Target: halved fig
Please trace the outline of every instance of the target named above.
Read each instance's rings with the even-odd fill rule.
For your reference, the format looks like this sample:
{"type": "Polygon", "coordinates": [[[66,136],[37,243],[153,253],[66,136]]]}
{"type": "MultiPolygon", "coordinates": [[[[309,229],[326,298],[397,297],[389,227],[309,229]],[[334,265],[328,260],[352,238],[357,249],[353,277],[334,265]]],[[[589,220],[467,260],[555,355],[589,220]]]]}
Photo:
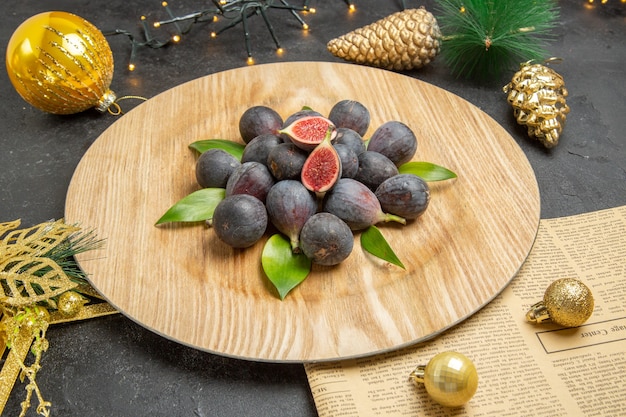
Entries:
{"type": "Polygon", "coordinates": [[[336,135],[336,128],[333,122],[322,116],[313,115],[309,116],[301,117],[279,131],[279,133],[287,135],[294,144],[300,148],[308,151],[312,150],[323,141],[328,131],[331,131],[331,141],[336,135]]]}
{"type": "Polygon", "coordinates": [[[334,129],[329,128],[322,142],[313,149],[307,158],[303,166],[301,173],[301,182],[307,189],[319,195],[324,193],[333,187],[333,186],[341,176],[342,171],[341,158],[331,143],[331,139],[334,129]]]}

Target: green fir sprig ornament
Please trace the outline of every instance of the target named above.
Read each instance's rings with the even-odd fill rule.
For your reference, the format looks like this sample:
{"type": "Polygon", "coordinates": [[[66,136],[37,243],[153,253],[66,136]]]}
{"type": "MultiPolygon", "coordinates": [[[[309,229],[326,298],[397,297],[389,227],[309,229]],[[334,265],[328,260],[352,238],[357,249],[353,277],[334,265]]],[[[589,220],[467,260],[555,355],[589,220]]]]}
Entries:
{"type": "Polygon", "coordinates": [[[442,58],[456,76],[469,78],[486,79],[499,76],[504,72],[517,67],[519,63],[531,60],[542,60],[548,55],[544,47],[550,39],[558,14],[558,8],[554,0],[438,0],[439,9],[437,18],[442,32],[442,58]]]}

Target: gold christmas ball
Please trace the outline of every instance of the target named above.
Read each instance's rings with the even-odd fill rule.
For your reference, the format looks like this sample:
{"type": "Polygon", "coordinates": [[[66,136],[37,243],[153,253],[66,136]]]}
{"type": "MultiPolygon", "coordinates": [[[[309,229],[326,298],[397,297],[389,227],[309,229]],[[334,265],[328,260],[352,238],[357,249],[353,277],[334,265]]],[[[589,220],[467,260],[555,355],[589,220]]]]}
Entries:
{"type": "Polygon", "coordinates": [[[92,24],[80,17],[67,12],[53,11],[38,14],[24,21],[11,36],[6,50],[6,66],[9,77],[14,87],[24,100],[38,109],[55,114],[74,114],[94,107],[103,113],[115,100],[115,95],[109,88],[112,80],[114,67],[112,52],[103,34],[92,24]]]}
{"type": "Polygon", "coordinates": [[[410,378],[416,383],[423,383],[427,392],[435,401],[444,406],[451,407],[458,407],[468,402],[473,396],[477,390],[478,384],[478,373],[472,361],[464,355],[457,352],[449,351],[437,354],[430,360],[426,366],[419,366],[411,373],[410,378]]]}
{"type": "Polygon", "coordinates": [[[32,329],[44,327],[46,326],[50,319],[50,315],[47,309],[43,307],[39,306],[35,306],[31,308],[26,308],[26,311],[20,314],[19,318],[23,319],[23,322],[26,327],[32,329]]]}
{"type": "Polygon", "coordinates": [[[87,300],[82,296],[78,293],[74,291],[67,291],[59,296],[57,304],[57,309],[63,316],[68,317],[72,317],[78,314],[87,300]]]}
{"type": "Polygon", "coordinates": [[[594,306],[594,301],[593,296],[590,290],[585,284],[578,280],[571,278],[564,278],[555,281],[546,289],[543,300],[552,321],[566,327],[574,327],[579,326],[586,322],[593,312],[594,306]]]}

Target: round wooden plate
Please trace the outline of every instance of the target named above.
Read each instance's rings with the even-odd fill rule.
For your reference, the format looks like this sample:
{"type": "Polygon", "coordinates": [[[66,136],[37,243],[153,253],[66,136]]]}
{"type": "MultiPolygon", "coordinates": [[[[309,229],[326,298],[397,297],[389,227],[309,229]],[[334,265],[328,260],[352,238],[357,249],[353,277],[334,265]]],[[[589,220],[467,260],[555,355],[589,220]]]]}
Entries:
{"type": "Polygon", "coordinates": [[[66,200],[66,222],[94,230],[106,242],[103,249],[82,254],[76,258],[97,290],[125,315],[149,329],[182,344],[231,357],[274,362],[301,362],[340,359],[378,353],[429,339],[472,315],[504,289],[520,268],[532,246],[539,225],[540,208],[538,186],[529,162],[509,134],[485,113],[463,99],[437,87],[400,74],[351,64],[297,62],[252,66],[210,75],[184,84],[160,94],[121,117],[97,139],[81,160],[71,181],[66,200]],[[220,242],[204,224],[170,224],[156,227],[155,222],[177,201],[198,188],[195,179],[195,154],[187,145],[200,139],[221,138],[239,141],[238,118],[251,105],[268,105],[285,117],[306,105],[327,115],[333,104],[343,99],[359,100],[370,110],[372,118],[367,137],[381,124],[392,119],[404,122],[416,132],[419,144],[415,160],[434,162],[458,173],[458,179],[431,184],[431,204],[423,216],[406,226],[381,224],[382,232],[406,267],[406,271],[365,254],[357,239],[351,256],[337,267],[315,267],[309,277],[282,302],[262,271],[260,257],[265,239],[246,250],[235,250],[220,242]]]}

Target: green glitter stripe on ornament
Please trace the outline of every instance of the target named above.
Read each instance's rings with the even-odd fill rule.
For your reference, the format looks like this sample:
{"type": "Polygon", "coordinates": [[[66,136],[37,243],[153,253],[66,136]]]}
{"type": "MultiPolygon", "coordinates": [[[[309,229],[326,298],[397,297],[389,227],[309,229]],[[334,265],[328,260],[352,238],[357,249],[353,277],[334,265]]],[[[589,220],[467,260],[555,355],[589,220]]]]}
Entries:
{"type": "Polygon", "coordinates": [[[442,58],[456,76],[469,78],[486,79],[499,76],[504,72],[517,67],[519,63],[534,60],[540,61],[547,57],[546,45],[552,38],[551,31],[555,26],[559,13],[557,4],[551,0],[437,0],[438,6],[436,13],[443,37],[441,52],[442,58]]]}

